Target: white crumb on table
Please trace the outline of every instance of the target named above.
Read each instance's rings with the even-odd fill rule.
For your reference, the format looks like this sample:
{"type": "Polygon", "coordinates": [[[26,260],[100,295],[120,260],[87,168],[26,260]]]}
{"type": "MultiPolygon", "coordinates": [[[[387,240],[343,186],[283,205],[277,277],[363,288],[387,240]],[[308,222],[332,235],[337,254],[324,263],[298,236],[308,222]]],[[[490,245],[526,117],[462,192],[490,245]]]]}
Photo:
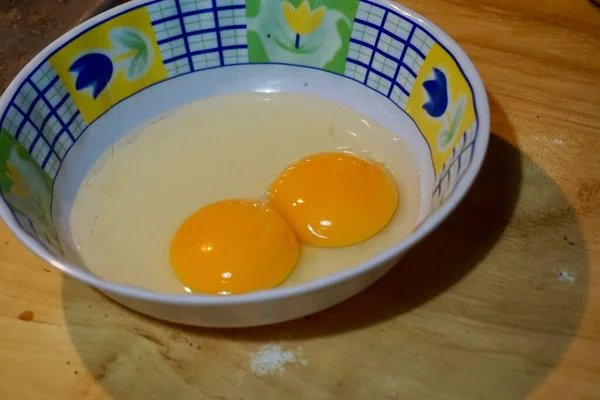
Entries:
{"type": "Polygon", "coordinates": [[[560,271],[559,274],[559,278],[561,281],[573,283],[576,279],[574,275],[567,271],[560,271]]]}
{"type": "Polygon", "coordinates": [[[307,365],[307,360],[303,357],[302,350],[299,348],[293,351],[285,350],[278,344],[269,344],[263,346],[256,352],[252,354],[251,365],[251,369],[254,374],[258,376],[274,375],[275,374],[281,375],[285,371],[285,367],[289,365],[307,365]]]}

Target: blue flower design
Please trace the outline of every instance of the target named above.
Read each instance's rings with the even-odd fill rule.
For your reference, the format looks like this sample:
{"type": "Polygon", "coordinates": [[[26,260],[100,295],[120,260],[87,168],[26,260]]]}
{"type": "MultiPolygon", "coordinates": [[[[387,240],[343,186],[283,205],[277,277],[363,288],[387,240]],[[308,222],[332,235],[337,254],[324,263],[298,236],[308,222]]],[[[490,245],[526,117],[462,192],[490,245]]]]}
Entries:
{"type": "Polygon", "coordinates": [[[76,60],[71,66],[69,71],[77,73],[76,86],[77,91],[91,86],[93,98],[96,99],[99,95],[108,85],[112,77],[114,69],[111,59],[106,55],[99,53],[89,53],[76,60]]]}
{"type": "Polygon", "coordinates": [[[437,118],[441,117],[446,112],[448,105],[447,79],[443,72],[440,69],[434,68],[434,79],[423,82],[423,86],[429,96],[429,100],[423,105],[423,109],[432,117],[437,118]]]}

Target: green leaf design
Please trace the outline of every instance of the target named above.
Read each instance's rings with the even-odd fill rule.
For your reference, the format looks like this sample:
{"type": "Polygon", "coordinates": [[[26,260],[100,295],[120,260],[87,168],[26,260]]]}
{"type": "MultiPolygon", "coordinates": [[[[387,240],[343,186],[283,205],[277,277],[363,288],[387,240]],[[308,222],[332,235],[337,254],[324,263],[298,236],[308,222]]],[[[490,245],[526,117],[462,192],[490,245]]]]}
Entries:
{"type": "Polygon", "coordinates": [[[142,75],[148,63],[149,59],[149,55],[148,48],[144,47],[143,49],[139,49],[134,57],[130,63],[128,73],[129,77],[137,77],[142,75]]]}
{"type": "Polygon", "coordinates": [[[261,4],[261,0],[246,0],[246,13],[248,18],[252,18],[256,17],[259,13],[261,4]]]}
{"type": "MultiPolygon", "coordinates": [[[[343,71],[345,70],[347,54],[348,54],[350,42],[349,41],[343,41],[342,46],[340,47],[331,61],[324,65],[323,69],[334,71],[343,71]]],[[[350,37],[351,35],[352,27],[342,20],[339,20],[336,27],[339,35],[342,38],[350,37]]]]}
{"type": "Polygon", "coordinates": [[[458,102],[456,111],[454,113],[452,122],[448,130],[441,132],[438,137],[438,142],[439,146],[443,148],[449,145],[456,135],[462,119],[465,107],[465,101],[464,97],[461,97],[458,102]]]}
{"type": "Polygon", "coordinates": [[[258,33],[250,30],[247,33],[247,37],[248,47],[253,49],[253,51],[249,53],[249,62],[253,63],[268,62],[269,60],[268,56],[266,52],[260,37],[258,33]]]}
{"type": "Polygon", "coordinates": [[[135,30],[130,28],[116,28],[111,31],[111,39],[123,50],[132,54],[128,60],[128,66],[126,70],[127,78],[130,80],[135,80],[144,74],[151,60],[150,48],[144,36],[135,30]]]}
{"type": "Polygon", "coordinates": [[[465,107],[465,104],[464,97],[461,97],[458,102],[457,110],[456,110],[452,124],[451,129],[449,129],[453,132],[456,132],[462,119],[465,107]]]}
{"type": "Polygon", "coordinates": [[[146,43],[143,37],[135,31],[127,29],[117,29],[114,34],[114,38],[118,43],[127,48],[131,50],[140,50],[146,47],[146,43]]]}

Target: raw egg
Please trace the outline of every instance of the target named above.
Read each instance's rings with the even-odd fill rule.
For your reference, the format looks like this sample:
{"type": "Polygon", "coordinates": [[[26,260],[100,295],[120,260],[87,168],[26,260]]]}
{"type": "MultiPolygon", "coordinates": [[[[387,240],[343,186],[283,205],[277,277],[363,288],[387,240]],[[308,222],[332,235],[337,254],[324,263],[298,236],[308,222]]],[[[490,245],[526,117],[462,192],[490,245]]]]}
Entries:
{"type": "Polygon", "coordinates": [[[242,200],[226,200],[210,204],[200,209],[188,217],[175,233],[170,250],[170,261],[175,273],[182,283],[193,292],[209,294],[237,294],[276,287],[285,280],[295,267],[299,256],[299,243],[291,228],[277,211],[265,202],[242,200]]]}
{"type": "Polygon", "coordinates": [[[327,152],[304,157],[287,167],[272,183],[269,194],[271,203],[289,223],[300,240],[307,244],[319,247],[345,247],[362,242],[374,236],[386,226],[395,213],[398,202],[398,193],[392,177],[381,165],[353,154],[344,152],[327,152]]]}
{"type": "MultiPolygon", "coordinates": [[[[161,114],[124,135],[116,143],[109,137],[105,142],[79,141],[82,152],[96,153],[105,145],[105,151],[83,177],[69,168],[60,171],[63,180],[82,181],[71,209],[60,207],[56,210],[60,221],[69,221],[70,226],[61,225],[67,237],[72,236],[74,241],[69,247],[95,275],[110,282],[138,287],[158,293],[170,294],[236,292],[261,287],[295,287],[356,267],[409,237],[428,208],[431,198],[421,199],[422,182],[431,183],[429,173],[421,173],[420,166],[431,163],[402,138],[421,134],[410,123],[400,137],[373,119],[346,105],[314,94],[241,92],[208,97],[161,114]],[[306,179],[289,171],[289,180],[272,192],[282,201],[280,209],[298,204],[289,214],[311,219],[285,230],[305,232],[305,240],[322,246],[343,234],[348,236],[357,229],[368,229],[375,219],[365,217],[375,212],[383,213],[385,207],[363,205],[367,211],[346,201],[365,195],[365,187],[350,173],[345,183],[355,185],[346,192],[342,190],[344,179],[330,171],[325,160],[306,156],[333,151],[341,158],[353,159],[352,154],[385,161],[384,172],[389,172],[398,191],[399,205],[392,218],[382,231],[359,245],[335,248],[321,247],[300,243],[300,256],[291,273],[279,284],[291,262],[272,263],[273,269],[268,272],[262,255],[253,256],[260,248],[256,233],[235,239],[242,226],[252,226],[245,215],[225,216],[225,212],[209,208],[192,219],[194,212],[217,201],[235,199],[268,201],[271,185],[287,166],[303,158],[313,159],[312,175],[301,173],[306,179]],[[326,196],[343,198],[332,207],[317,199],[326,196]],[[181,231],[171,253],[175,233],[188,216],[190,226],[181,231]],[[308,225],[326,239],[307,236],[308,225]],[[327,190],[310,194],[319,184],[327,190]],[[364,215],[366,222],[355,222],[354,217],[364,215]],[[349,230],[338,230],[340,224],[348,224],[349,230]],[[221,249],[238,248],[228,253],[221,249]],[[297,191],[290,184],[295,179],[297,191]]],[[[281,251],[287,245],[268,245],[269,252],[281,251]]],[[[257,217],[253,229],[263,225],[263,217],[257,217]]],[[[311,165],[296,165],[298,175],[311,165]]],[[[274,205],[264,205],[286,219],[274,205]]]]}

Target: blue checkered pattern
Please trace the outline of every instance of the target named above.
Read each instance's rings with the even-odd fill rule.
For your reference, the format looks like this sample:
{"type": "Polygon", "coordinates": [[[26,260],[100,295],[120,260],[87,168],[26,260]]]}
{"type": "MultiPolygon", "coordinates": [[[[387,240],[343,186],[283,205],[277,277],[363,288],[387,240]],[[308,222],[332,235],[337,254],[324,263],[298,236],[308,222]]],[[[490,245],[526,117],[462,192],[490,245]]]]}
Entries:
{"type": "Polygon", "coordinates": [[[345,75],[366,85],[378,91],[390,99],[404,110],[415,79],[424,61],[434,42],[431,36],[408,19],[399,13],[367,0],[362,0],[359,4],[359,8],[355,19],[351,37],[345,75]]]}
{"type": "Polygon", "coordinates": [[[476,140],[477,123],[475,122],[464,134],[453,150],[452,155],[442,167],[442,169],[435,179],[431,211],[432,212],[438,209],[448,198],[453,192],[457,184],[467,171],[472,159],[476,140]]]}
{"type": "Polygon", "coordinates": [[[1,126],[19,141],[51,178],[55,178],[59,167],[67,152],[87,126],[74,103],[57,75],[47,61],[37,68],[21,85],[2,118],[1,126]]]}
{"type": "MultiPolygon", "coordinates": [[[[425,60],[435,41],[429,33],[399,13],[369,0],[361,0],[352,31],[347,59],[345,75],[379,92],[388,98],[400,108],[406,111],[406,105],[416,78],[425,60]]],[[[454,190],[460,179],[469,167],[476,138],[476,122],[467,132],[454,149],[452,155],[436,178],[434,191],[432,212],[441,206],[454,190]]]]}
{"type": "Polygon", "coordinates": [[[244,0],[163,0],[147,6],[152,22],[169,78],[192,72],[226,65],[243,64],[248,63],[248,54],[246,34],[246,14],[244,0]]]}

